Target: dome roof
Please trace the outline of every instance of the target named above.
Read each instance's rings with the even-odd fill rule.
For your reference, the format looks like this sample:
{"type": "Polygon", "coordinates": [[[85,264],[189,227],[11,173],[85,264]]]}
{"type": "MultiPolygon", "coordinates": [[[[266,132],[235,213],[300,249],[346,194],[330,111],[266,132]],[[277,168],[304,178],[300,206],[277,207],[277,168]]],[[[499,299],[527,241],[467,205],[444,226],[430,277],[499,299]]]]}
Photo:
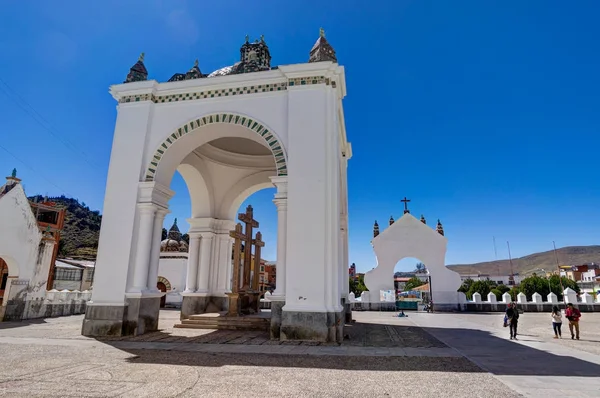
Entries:
{"type": "Polygon", "coordinates": [[[177,225],[177,219],[175,219],[173,224],[168,233],[167,239],[162,241],[160,251],[163,252],[188,252],[188,244],[182,239],[182,235],[177,225]]]}

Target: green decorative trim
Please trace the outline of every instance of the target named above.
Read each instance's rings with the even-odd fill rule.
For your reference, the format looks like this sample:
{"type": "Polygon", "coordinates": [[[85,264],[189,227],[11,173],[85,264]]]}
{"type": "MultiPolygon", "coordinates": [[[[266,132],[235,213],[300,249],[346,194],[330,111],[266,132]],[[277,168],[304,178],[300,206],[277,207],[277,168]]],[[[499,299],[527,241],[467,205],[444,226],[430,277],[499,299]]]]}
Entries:
{"type": "Polygon", "coordinates": [[[202,126],[217,123],[224,123],[241,125],[253,131],[261,136],[266,142],[271,150],[275,159],[275,163],[278,176],[287,176],[287,166],[283,147],[272,133],[264,126],[251,118],[239,115],[226,113],[219,113],[205,116],[191,121],[176,130],[176,131],[166,138],[155,152],[146,171],[145,182],[154,181],[155,174],[162,157],[170,146],[177,140],[183,136],[202,126]]]}
{"type": "Polygon", "coordinates": [[[323,76],[309,76],[289,79],[283,83],[261,84],[231,88],[176,94],[155,96],[154,94],[147,94],[127,96],[120,98],[119,103],[125,103],[147,101],[151,101],[155,103],[167,103],[203,99],[225,97],[230,97],[249,94],[271,92],[282,91],[287,90],[287,86],[295,86],[321,84],[330,85],[335,88],[336,82],[323,76]]]}
{"type": "Polygon", "coordinates": [[[156,283],[161,282],[165,285],[168,294],[172,289],[172,286],[168,279],[162,276],[159,276],[156,283]]]}

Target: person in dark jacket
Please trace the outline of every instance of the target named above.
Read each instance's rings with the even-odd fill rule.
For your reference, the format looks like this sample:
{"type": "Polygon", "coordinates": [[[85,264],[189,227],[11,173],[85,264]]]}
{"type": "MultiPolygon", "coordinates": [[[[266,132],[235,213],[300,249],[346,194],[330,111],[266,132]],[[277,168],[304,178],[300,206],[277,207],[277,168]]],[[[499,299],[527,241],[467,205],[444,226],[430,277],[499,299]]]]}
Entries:
{"type": "Polygon", "coordinates": [[[510,339],[517,340],[517,330],[519,314],[517,309],[514,303],[509,303],[507,309],[505,313],[509,327],[510,331],[510,339]]]}

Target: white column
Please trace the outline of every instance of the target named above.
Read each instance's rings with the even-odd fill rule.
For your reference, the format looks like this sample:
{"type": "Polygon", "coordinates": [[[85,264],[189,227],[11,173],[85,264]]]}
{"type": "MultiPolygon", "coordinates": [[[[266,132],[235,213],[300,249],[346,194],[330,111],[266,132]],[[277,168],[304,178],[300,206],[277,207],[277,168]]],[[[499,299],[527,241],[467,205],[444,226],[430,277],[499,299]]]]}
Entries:
{"type": "Polygon", "coordinates": [[[159,208],[156,213],[154,220],[152,241],[149,272],[148,275],[148,290],[157,292],[157,283],[159,268],[161,241],[164,218],[169,211],[165,209],[159,208]]]}
{"type": "Polygon", "coordinates": [[[190,233],[190,242],[189,247],[187,268],[186,277],[186,287],[184,293],[191,293],[197,291],[197,279],[199,259],[200,239],[200,234],[196,233],[190,233]]]}
{"type": "Polygon", "coordinates": [[[271,298],[271,300],[285,300],[286,288],[286,260],[287,216],[287,177],[271,177],[271,181],[277,188],[277,192],[273,201],[277,208],[277,215],[278,219],[277,230],[277,243],[276,266],[276,289],[271,298]]]}
{"type": "Polygon", "coordinates": [[[150,203],[143,203],[138,204],[139,220],[136,260],[135,261],[133,292],[141,292],[147,290],[148,286],[148,279],[150,260],[150,254],[152,241],[154,217],[157,209],[155,205],[150,203]]]}
{"type": "Polygon", "coordinates": [[[198,277],[197,284],[198,288],[197,293],[208,293],[211,262],[212,252],[212,244],[214,233],[212,232],[202,232],[201,235],[202,237],[200,241],[200,256],[198,277]]]}

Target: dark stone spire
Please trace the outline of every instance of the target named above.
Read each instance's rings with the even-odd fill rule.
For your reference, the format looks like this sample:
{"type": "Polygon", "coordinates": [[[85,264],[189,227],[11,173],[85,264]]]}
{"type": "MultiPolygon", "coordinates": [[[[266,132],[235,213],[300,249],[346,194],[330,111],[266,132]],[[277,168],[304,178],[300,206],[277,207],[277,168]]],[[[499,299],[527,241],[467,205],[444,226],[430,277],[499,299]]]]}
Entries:
{"type": "Polygon", "coordinates": [[[390,226],[394,223],[394,219],[393,216],[390,216],[389,224],[390,226]]]}
{"type": "Polygon", "coordinates": [[[271,59],[269,49],[264,39],[264,35],[260,35],[260,40],[256,39],[252,44],[249,40],[249,36],[246,34],[245,42],[240,49],[240,62],[235,64],[232,73],[248,73],[269,70],[271,69],[270,63],[271,59]]]}
{"type": "Polygon", "coordinates": [[[424,216],[422,214],[420,220],[423,224],[426,224],[426,220],[424,216]]]}
{"type": "Polygon", "coordinates": [[[177,241],[181,241],[182,235],[177,225],[177,218],[175,218],[172,226],[169,231],[168,235],[168,239],[171,239],[177,241]]]}
{"type": "Polygon", "coordinates": [[[124,83],[127,83],[147,80],[148,74],[147,70],[143,62],[144,60],[144,53],[141,53],[139,58],[137,62],[131,67],[129,72],[124,83]]]}
{"type": "Polygon", "coordinates": [[[376,220],[374,223],[373,232],[373,234],[374,238],[378,236],[379,234],[379,226],[376,220]]]}
{"type": "Polygon", "coordinates": [[[333,48],[328,42],[325,37],[325,31],[321,27],[319,37],[313,46],[310,52],[309,63],[312,62],[331,61],[337,63],[337,58],[335,52],[333,48]]]}
{"type": "Polygon", "coordinates": [[[186,80],[195,79],[204,77],[201,72],[198,65],[198,59],[196,59],[193,66],[186,74],[186,80]]]}
{"type": "Polygon", "coordinates": [[[444,232],[443,227],[439,219],[438,219],[437,223],[436,230],[440,235],[444,236],[444,232]]]}

